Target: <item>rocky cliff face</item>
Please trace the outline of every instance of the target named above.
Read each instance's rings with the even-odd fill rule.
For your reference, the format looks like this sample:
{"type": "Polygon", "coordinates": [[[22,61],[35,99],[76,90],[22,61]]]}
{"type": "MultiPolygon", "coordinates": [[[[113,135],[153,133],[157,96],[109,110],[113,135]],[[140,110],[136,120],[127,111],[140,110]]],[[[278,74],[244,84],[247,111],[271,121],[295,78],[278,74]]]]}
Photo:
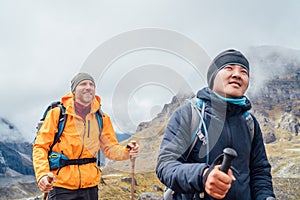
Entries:
{"type": "Polygon", "coordinates": [[[159,121],[158,126],[163,126],[166,121],[165,120],[165,119],[169,119],[170,117],[173,113],[183,102],[186,99],[193,94],[178,94],[172,98],[171,102],[167,104],[165,104],[162,110],[154,119],[149,122],[141,122],[138,126],[136,132],[137,133],[152,126],[153,123],[154,125],[154,121],[159,121]]]}
{"type": "Polygon", "coordinates": [[[31,145],[28,143],[12,143],[14,142],[8,143],[0,142],[0,173],[4,176],[28,175],[34,175],[33,167],[31,157],[31,145]]]}
{"type": "Polygon", "coordinates": [[[251,57],[257,65],[254,70],[257,74],[262,68],[264,72],[262,76],[257,76],[258,80],[254,80],[254,90],[250,90],[248,94],[253,103],[253,110],[260,120],[263,129],[265,133],[265,140],[267,143],[271,142],[275,142],[274,138],[276,137],[279,139],[288,135],[289,139],[294,136],[299,136],[300,125],[299,121],[300,117],[300,52],[288,49],[277,48],[271,49],[266,47],[262,47],[253,52],[251,57]],[[260,83],[260,87],[256,86],[260,83]]]}
{"type": "Polygon", "coordinates": [[[21,175],[32,175],[34,174],[31,156],[32,152],[31,144],[27,142],[23,142],[24,139],[18,129],[10,122],[4,118],[0,118],[0,132],[2,137],[0,143],[0,176],[5,177],[9,177],[21,175]]]}
{"type": "Polygon", "coordinates": [[[17,199],[34,194],[38,192],[35,181],[33,166],[31,156],[32,152],[32,148],[31,144],[25,141],[22,135],[15,125],[8,120],[4,118],[0,118],[0,132],[1,136],[0,141],[0,199],[17,199]]]}

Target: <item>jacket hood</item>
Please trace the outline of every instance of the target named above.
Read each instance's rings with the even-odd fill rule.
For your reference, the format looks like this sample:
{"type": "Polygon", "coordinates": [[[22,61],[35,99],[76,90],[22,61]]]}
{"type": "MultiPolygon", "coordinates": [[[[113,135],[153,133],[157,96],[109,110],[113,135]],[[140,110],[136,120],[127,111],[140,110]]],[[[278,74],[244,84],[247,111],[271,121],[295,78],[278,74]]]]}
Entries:
{"type": "Polygon", "coordinates": [[[244,96],[246,99],[245,105],[237,105],[227,102],[224,101],[217,97],[211,89],[207,87],[205,87],[197,92],[197,97],[206,101],[207,102],[209,102],[214,109],[219,110],[223,110],[223,112],[226,108],[226,112],[229,114],[230,113],[234,114],[238,112],[242,112],[243,113],[251,109],[252,106],[250,100],[245,96],[244,96]]]}
{"type": "MultiPolygon", "coordinates": [[[[61,98],[61,101],[63,105],[66,109],[66,112],[69,113],[74,113],[74,97],[72,93],[72,91],[61,98]]],[[[95,95],[95,97],[92,102],[91,107],[91,113],[93,113],[100,109],[101,102],[101,98],[99,96],[95,95]]]]}

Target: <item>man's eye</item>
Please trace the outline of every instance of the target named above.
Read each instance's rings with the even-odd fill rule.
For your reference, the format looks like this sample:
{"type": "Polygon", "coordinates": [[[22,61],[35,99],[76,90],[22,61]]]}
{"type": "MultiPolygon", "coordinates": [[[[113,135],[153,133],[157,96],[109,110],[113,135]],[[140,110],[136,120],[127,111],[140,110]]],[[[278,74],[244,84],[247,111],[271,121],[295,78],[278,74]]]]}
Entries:
{"type": "Polygon", "coordinates": [[[247,75],[249,73],[245,70],[244,69],[241,73],[245,75],[247,75]]]}

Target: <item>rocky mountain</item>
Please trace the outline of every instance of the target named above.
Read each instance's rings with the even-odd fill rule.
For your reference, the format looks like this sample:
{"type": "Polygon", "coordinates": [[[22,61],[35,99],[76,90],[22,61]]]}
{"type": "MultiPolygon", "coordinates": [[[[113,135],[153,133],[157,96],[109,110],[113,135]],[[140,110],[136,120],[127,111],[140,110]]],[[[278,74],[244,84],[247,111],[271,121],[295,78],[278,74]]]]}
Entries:
{"type": "Polygon", "coordinates": [[[34,194],[38,191],[35,183],[34,171],[31,157],[32,152],[32,148],[30,143],[26,142],[21,133],[15,125],[8,120],[4,118],[0,118],[0,132],[1,136],[0,141],[0,199],[15,199],[34,194]]]}
{"type": "Polygon", "coordinates": [[[270,47],[260,47],[250,55],[252,59],[256,58],[253,63],[260,63],[254,70],[258,74],[262,74],[265,76],[259,76],[257,81],[254,80],[254,90],[250,90],[249,95],[253,103],[253,110],[259,118],[265,132],[265,142],[267,143],[276,141],[276,137],[279,140],[283,140],[283,138],[291,140],[295,136],[299,136],[300,126],[299,121],[300,117],[300,51],[290,50],[292,49],[273,48],[270,51],[270,47]],[[266,68],[263,73],[258,73],[262,68],[266,68]],[[257,86],[259,82],[260,87],[257,86]]]}
{"type": "Polygon", "coordinates": [[[24,140],[23,136],[15,126],[5,118],[0,118],[0,132],[2,137],[0,143],[0,177],[11,177],[23,175],[34,175],[31,155],[32,149],[31,144],[27,142],[23,142],[24,140]]]}
{"type": "Polygon", "coordinates": [[[27,175],[34,175],[33,167],[32,163],[31,154],[31,147],[29,143],[16,143],[12,142],[8,143],[0,142],[0,175],[6,176],[10,176],[27,175]]]}

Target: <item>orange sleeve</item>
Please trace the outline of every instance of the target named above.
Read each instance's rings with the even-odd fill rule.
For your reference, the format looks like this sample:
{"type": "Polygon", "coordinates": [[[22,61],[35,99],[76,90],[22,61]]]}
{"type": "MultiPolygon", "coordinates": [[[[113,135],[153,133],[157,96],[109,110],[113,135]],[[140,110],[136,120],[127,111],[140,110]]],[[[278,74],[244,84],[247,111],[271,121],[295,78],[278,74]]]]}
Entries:
{"type": "Polygon", "coordinates": [[[49,110],[43,123],[36,137],[35,143],[33,146],[33,154],[32,152],[34,171],[35,169],[36,178],[37,182],[39,181],[41,177],[46,176],[44,175],[50,171],[50,169],[48,159],[48,154],[50,147],[53,142],[56,131],[57,133],[58,120],[60,112],[59,107],[49,110]]]}
{"type": "Polygon", "coordinates": [[[129,149],[124,146],[121,146],[118,142],[109,116],[105,114],[103,117],[103,128],[102,133],[100,139],[100,147],[102,151],[105,156],[106,157],[111,160],[118,160],[118,161],[122,160],[126,160],[130,158],[129,151],[129,149]]]}

